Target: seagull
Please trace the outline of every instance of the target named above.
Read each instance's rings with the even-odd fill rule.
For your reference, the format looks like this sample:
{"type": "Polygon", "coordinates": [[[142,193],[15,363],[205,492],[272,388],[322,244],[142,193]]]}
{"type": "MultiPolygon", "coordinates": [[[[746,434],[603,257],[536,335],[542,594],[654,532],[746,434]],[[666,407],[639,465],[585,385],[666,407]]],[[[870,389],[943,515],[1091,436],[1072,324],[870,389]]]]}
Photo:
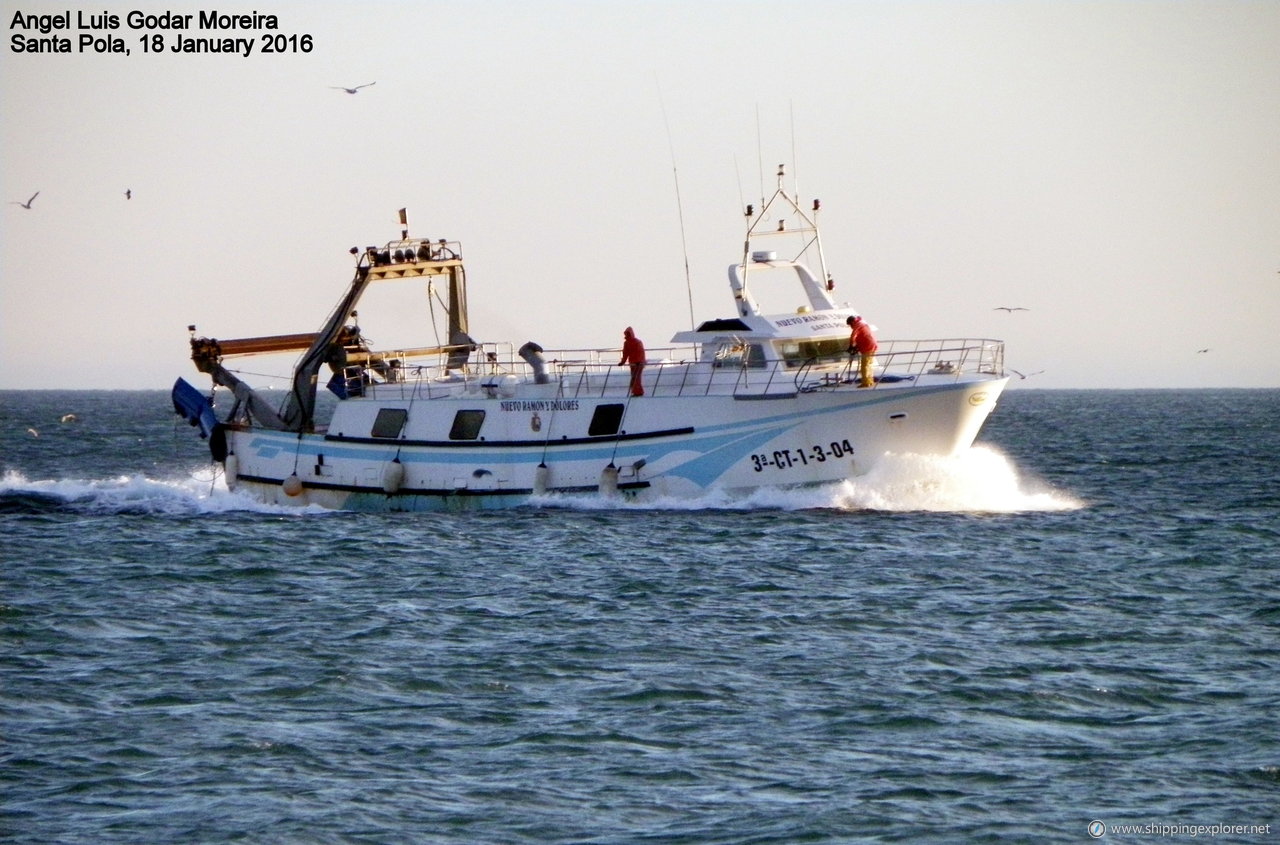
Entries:
{"type": "Polygon", "coordinates": [[[1025,374],[1015,369],[1010,370],[1017,375],[1024,380],[1032,376],[1045,372],[1043,370],[1025,374]]]}
{"type": "Polygon", "coordinates": [[[10,201],[9,204],[17,204],[28,210],[32,209],[32,204],[34,200],[38,195],[39,191],[35,192],[30,199],[24,203],[19,201],[10,201]]]}
{"type": "Polygon", "coordinates": [[[1208,348],[1205,348],[1197,350],[1197,354],[1201,354],[1209,352],[1211,350],[1208,348]]]}
{"type": "Polygon", "coordinates": [[[1022,311],[1027,311],[1031,309],[1020,307],[1013,307],[1001,306],[993,309],[994,310],[1002,310],[1007,312],[1022,311]]]}
{"type": "Polygon", "coordinates": [[[359,85],[354,87],[330,86],[331,89],[338,90],[342,90],[349,94],[355,95],[362,88],[371,86],[377,83],[375,82],[359,85]]]}
{"type": "Polygon", "coordinates": [[[125,196],[127,200],[131,199],[131,189],[127,189],[124,193],[125,196]]]}

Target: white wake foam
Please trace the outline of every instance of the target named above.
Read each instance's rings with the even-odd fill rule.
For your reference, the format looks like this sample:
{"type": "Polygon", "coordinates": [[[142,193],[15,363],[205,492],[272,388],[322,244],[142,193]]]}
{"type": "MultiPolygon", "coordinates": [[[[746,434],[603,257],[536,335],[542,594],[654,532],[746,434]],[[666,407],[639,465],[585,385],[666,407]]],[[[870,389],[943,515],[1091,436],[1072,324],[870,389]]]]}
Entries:
{"type": "Polygon", "coordinates": [[[919,511],[1005,513],[1076,510],[1085,506],[1082,500],[1021,472],[1011,459],[992,446],[974,446],[957,456],[887,455],[865,475],[841,484],[838,505],[843,508],[894,511],[919,511]]]}
{"type": "Polygon", "coordinates": [[[550,495],[537,498],[534,504],[587,510],[630,508],[652,510],[755,509],[801,510],[814,509],[867,510],[902,512],[1012,513],[1074,510],[1085,506],[1081,500],[1020,472],[1012,460],[991,446],[976,446],[959,455],[947,457],[908,454],[884,456],[867,474],[847,481],[817,487],[762,489],[740,497],[717,491],[692,499],[651,498],[635,502],[592,494],[574,495],[550,495]]]}
{"type": "MultiPolygon", "coordinates": [[[[865,475],[839,483],[817,487],[759,490],[747,495],[733,495],[717,490],[692,499],[657,497],[636,502],[620,497],[551,494],[533,498],[534,506],[583,510],[728,510],[751,509],[794,510],[825,509],[903,512],[1013,513],[1075,510],[1085,506],[1079,498],[1024,475],[1007,456],[989,446],[977,446],[957,456],[886,455],[865,475]]],[[[220,513],[240,511],[296,515],[332,513],[318,506],[268,505],[227,489],[223,475],[203,467],[170,479],[154,479],[136,475],[105,479],[75,479],[31,480],[12,470],[0,478],[0,496],[34,496],[53,503],[99,512],[137,512],[167,514],[220,513]]]]}
{"type": "Polygon", "coordinates": [[[288,514],[328,511],[318,508],[265,505],[243,494],[229,491],[220,472],[215,475],[206,466],[189,474],[167,479],[154,479],[139,475],[123,476],[106,479],[86,479],[72,478],[31,480],[20,472],[8,471],[0,479],[0,496],[32,496],[53,503],[99,513],[134,512],[166,514],[221,513],[239,511],[288,514]]]}

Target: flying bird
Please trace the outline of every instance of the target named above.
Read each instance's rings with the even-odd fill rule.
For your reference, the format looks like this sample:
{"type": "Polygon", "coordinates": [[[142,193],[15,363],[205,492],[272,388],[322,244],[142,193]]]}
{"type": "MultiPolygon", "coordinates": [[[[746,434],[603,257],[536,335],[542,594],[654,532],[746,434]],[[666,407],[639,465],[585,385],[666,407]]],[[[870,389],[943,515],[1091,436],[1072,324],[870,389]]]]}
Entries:
{"type": "Polygon", "coordinates": [[[344,91],[349,94],[357,94],[360,89],[374,85],[377,81],[360,85],[354,87],[330,86],[331,89],[344,91]]]}
{"type": "Polygon", "coordinates": [[[34,200],[38,195],[39,191],[35,192],[30,199],[24,203],[19,201],[10,201],[9,204],[17,204],[28,210],[32,209],[32,204],[34,200]]]}
{"type": "Polygon", "coordinates": [[[131,199],[131,189],[127,189],[124,193],[125,196],[127,200],[131,199]]]}
{"type": "Polygon", "coordinates": [[[1197,354],[1201,354],[1209,352],[1211,350],[1208,348],[1205,348],[1197,350],[1197,354]]]}
{"type": "Polygon", "coordinates": [[[993,309],[994,310],[1002,310],[1007,312],[1022,311],[1027,311],[1031,309],[1020,307],[1014,307],[1000,306],[993,309]]]}
{"type": "Polygon", "coordinates": [[[1025,374],[1015,369],[1010,370],[1017,375],[1024,380],[1032,376],[1045,372],[1043,370],[1025,374]]]}

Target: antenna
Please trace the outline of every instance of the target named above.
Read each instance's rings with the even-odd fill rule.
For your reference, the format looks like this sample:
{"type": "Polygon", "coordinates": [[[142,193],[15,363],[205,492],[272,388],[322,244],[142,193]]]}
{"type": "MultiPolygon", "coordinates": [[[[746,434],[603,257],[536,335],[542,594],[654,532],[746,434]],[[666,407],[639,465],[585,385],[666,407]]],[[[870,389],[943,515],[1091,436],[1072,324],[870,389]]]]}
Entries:
{"type": "Polygon", "coordinates": [[[664,121],[671,159],[681,237],[691,329],[696,327],[693,304],[691,279],[682,204],[673,141],[660,82],[657,89],[664,121]]]}
{"type": "Polygon", "coordinates": [[[737,154],[734,153],[733,157],[735,172],[735,177],[738,185],[740,198],[739,207],[745,207],[745,196],[743,192],[743,188],[737,154]]]}
{"type": "Polygon", "coordinates": [[[799,171],[795,137],[794,105],[794,101],[789,101],[789,112],[791,136],[791,145],[792,149],[791,164],[793,168],[792,180],[794,195],[798,199],[800,195],[798,176],[799,171]]]}
{"type": "Polygon", "coordinates": [[[760,184],[761,207],[764,208],[765,204],[765,187],[763,163],[762,144],[759,104],[757,102],[756,107],[757,146],[758,158],[758,168],[760,184]]]}

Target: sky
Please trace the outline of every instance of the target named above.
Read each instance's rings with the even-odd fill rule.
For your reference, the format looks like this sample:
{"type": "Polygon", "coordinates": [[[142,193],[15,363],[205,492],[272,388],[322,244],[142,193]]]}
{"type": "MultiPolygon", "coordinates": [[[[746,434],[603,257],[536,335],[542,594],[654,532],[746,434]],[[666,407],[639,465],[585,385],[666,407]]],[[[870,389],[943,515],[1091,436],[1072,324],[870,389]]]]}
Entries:
{"type": "MultiPolygon", "coordinates": [[[[315,331],[330,312],[353,274],[350,250],[399,237],[398,208],[407,208],[411,235],[462,241],[468,264],[471,334],[480,341],[536,341],[548,348],[617,346],[629,325],[654,349],[696,321],[734,315],[725,269],[741,257],[745,204],[772,190],[777,163],[786,163],[803,202],[820,197],[824,252],[841,300],[865,314],[882,340],[977,336],[1004,339],[1015,388],[1280,387],[1280,0],[1039,2],[653,0],[404,2],[264,2],[230,5],[2,1],[7,40],[0,54],[0,388],[165,389],[179,376],[207,387],[189,360],[187,325],[221,338],[315,331]],[[88,33],[118,38],[130,53],[77,52],[78,30],[70,54],[14,50],[13,36],[40,37],[13,18],[64,12],[119,16],[120,28],[88,33]],[[310,36],[310,51],[247,55],[144,52],[147,35],[165,38],[310,36]],[[230,32],[129,27],[128,12],[207,12],[275,14],[279,28],[230,32]],[[353,95],[334,88],[377,82],[353,95]]],[[[360,320],[376,343],[393,341],[360,320]]]]}

